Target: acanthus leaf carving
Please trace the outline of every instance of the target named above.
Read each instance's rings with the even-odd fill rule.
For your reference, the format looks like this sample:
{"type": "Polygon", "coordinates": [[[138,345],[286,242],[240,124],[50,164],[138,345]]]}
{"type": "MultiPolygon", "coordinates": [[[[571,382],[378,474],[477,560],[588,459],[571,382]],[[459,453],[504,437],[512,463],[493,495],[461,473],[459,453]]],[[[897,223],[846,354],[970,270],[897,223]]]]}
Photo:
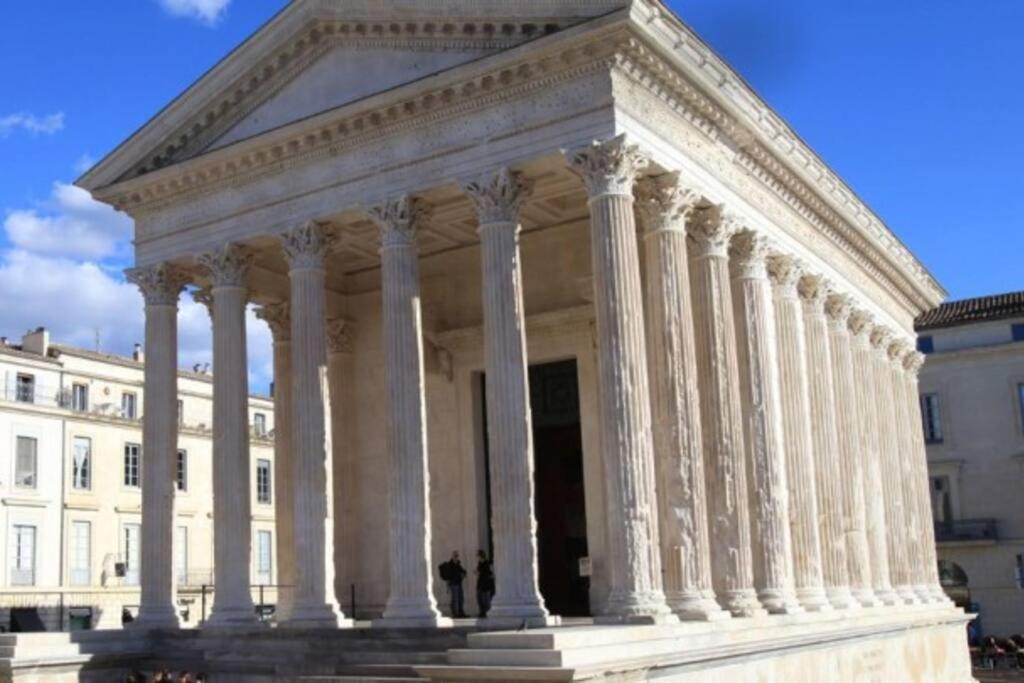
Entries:
{"type": "Polygon", "coordinates": [[[343,318],[330,318],[327,322],[327,333],[328,349],[331,354],[352,354],[354,349],[354,322],[343,318]]]}
{"type": "Polygon", "coordinates": [[[287,260],[291,269],[295,270],[308,269],[323,269],[324,260],[335,244],[336,238],[327,224],[311,220],[300,224],[279,236],[287,260]]]}
{"type": "Polygon", "coordinates": [[[243,247],[235,244],[228,244],[220,249],[200,255],[196,259],[197,263],[205,269],[211,276],[214,287],[241,287],[245,285],[246,276],[253,262],[253,254],[243,247]]]}
{"type": "Polygon", "coordinates": [[[698,209],[694,212],[688,224],[688,233],[694,241],[697,248],[696,255],[703,257],[714,257],[727,258],[731,238],[741,227],[741,223],[736,217],[726,214],[723,204],[698,209]]]}
{"type": "Polygon", "coordinates": [[[649,235],[665,231],[685,232],[687,222],[697,208],[701,196],[699,192],[682,184],[679,172],[671,172],[659,176],[641,178],[636,185],[636,209],[642,226],[649,235]]]}
{"type": "Polygon", "coordinates": [[[275,343],[290,341],[291,335],[290,304],[284,301],[278,301],[258,307],[255,312],[257,318],[266,322],[271,331],[272,337],[275,343]]]}
{"type": "Polygon", "coordinates": [[[485,225],[495,223],[518,223],[520,210],[523,204],[529,197],[533,188],[533,183],[520,173],[514,172],[504,166],[495,173],[467,183],[463,187],[465,193],[471,199],[477,210],[480,224],[485,225]]]}
{"type": "Polygon", "coordinates": [[[429,220],[432,212],[430,207],[424,202],[410,195],[403,195],[366,210],[366,214],[379,228],[382,248],[411,245],[415,243],[416,232],[419,226],[429,220]]]}
{"type": "Polygon", "coordinates": [[[570,166],[582,179],[591,198],[604,195],[615,194],[632,196],[633,188],[639,173],[649,165],[650,159],[638,146],[629,142],[625,134],[606,141],[596,141],[581,149],[564,152],[570,166]]]}
{"type": "Polygon", "coordinates": [[[125,271],[125,275],[127,280],[139,287],[147,306],[171,305],[177,305],[180,294],[190,279],[187,273],[179,267],[172,264],[160,264],[154,266],[133,268],[125,271]]]}

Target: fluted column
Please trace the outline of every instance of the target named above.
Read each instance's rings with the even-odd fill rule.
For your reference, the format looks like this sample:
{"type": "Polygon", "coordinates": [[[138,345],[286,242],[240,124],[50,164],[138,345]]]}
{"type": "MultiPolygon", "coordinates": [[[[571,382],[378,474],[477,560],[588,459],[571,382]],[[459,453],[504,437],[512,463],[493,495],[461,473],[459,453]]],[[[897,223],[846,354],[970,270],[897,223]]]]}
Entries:
{"type": "Polygon", "coordinates": [[[876,383],[875,405],[879,423],[880,447],[885,505],[890,577],[898,597],[906,604],[918,603],[919,599],[914,590],[910,567],[910,555],[921,537],[911,488],[906,483],[914,480],[910,462],[901,456],[899,431],[902,426],[898,421],[897,402],[901,397],[894,382],[897,371],[902,369],[902,346],[892,342],[891,331],[877,326],[871,336],[876,383]]]}
{"type": "Polygon", "coordinates": [[[330,446],[326,463],[327,477],[327,521],[329,540],[325,552],[328,559],[327,576],[328,587],[340,604],[348,594],[349,583],[342,583],[345,576],[351,577],[358,550],[353,544],[352,529],[359,523],[358,519],[345,519],[343,504],[352,493],[353,478],[351,419],[354,408],[355,359],[354,354],[355,323],[345,318],[328,318],[327,328],[329,405],[326,416],[330,446]]]}
{"type": "Polygon", "coordinates": [[[592,255],[598,340],[599,398],[608,513],[610,588],[605,617],[630,621],[674,621],[662,589],[649,392],[639,261],[634,213],[633,187],[639,171],[648,163],[638,149],[621,137],[597,143],[568,155],[570,164],[581,176],[588,192],[591,221],[592,255]]]}
{"type": "Polygon", "coordinates": [[[289,267],[292,362],[292,443],[293,453],[295,553],[296,557],[292,612],[285,625],[291,627],[324,627],[347,625],[335,599],[333,583],[333,557],[326,550],[332,546],[333,530],[330,525],[328,463],[331,456],[330,436],[326,424],[326,414],[329,404],[329,390],[327,377],[325,259],[333,241],[325,225],[309,221],[279,236],[289,267]]]}
{"type": "Polygon", "coordinates": [[[925,360],[925,355],[913,350],[904,359],[904,393],[903,404],[906,409],[907,423],[903,431],[907,436],[907,450],[904,454],[905,460],[909,463],[911,476],[909,486],[921,525],[918,542],[912,550],[911,569],[916,586],[925,586],[925,592],[934,604],[953,605],[939,582],[930,485],[926,448],[924,440],[918,381],[919,372],[925,360]]]}
{"type": "Polygon", "coordinates": [[[138,616],[132,625],[141,628],[177,628],[181,625],[176,606],[173,566],[175,471],[178,436],[176,415],[177,385],[177,316],[179,295],[186,282],[186,276],[169,264],[126,270],[126,278],[139,287],[145,300],[145,343],[146,361],[144,373],[143,451],[147,467],[142,478],[142,526],[140,568],[141,599],[138,616]]]}
{"type": "Polygon", "coordinates": [[[830,338],[825,306],[828,291],[821,276],[806,275],[799,280],[798,289],[802,306],[806,342],[807,364],[810,404],[809,424],[811,429],[817,500],[820,518],[820,532],[824,585],[830,604],[837,609],[851,609],[859,606],[850,591],[845,529],[842,461],[838,435],[838,421],[830,338]]]}
{"type": "Polygon", "coordinates": [[[537,525],[534,508],[534,459],[519,235],[520,231],[519,210],[531,187],[520,175],[502,169],[496,173],[466,185],[464,189],[477,208],[480,228],[484,313],[484,339],[492,519],[496,589],[487,621],[546,625],[557,622],[549,615],[539,591],[536,531],[537,525]]]}
{"type": "Polygon", "coordinates": [[[213,353],[213,463],[214,577],[215,589],[211,613],[206,625],[211,627],[257,624],[250,588],[251,536],[251,489],[248,411],[248,372],[246,348],[246,316],[247,291],[245,281],[252,257],[239,246],[228,245],[222,249],[201,256],[196,260],[209,272],[212,282],[213,353]]]}
{"type": "Polygon", "coordinates": [[[870,338],[872,323],[871,316],[861,311],[854,311],[849,320],[853,350],[854,386],[855,390],[851,397],[857,404],[857,412],[860,428],[860,447],[859,454],[862,464],[862,486],[865,503],[866,532],[871,570],[872,588],[878,601],[886,605],[894,605],[899,601],[891,585],[888,557],[886,514],[886,503],[884,492],[877,400],[878,389],[876,385],[872,349],[870,338]]]}
{"type": "Polygon", "coordinates": [[[849,298],[844,295],[832,294],[826,300],[826,311],[829,321],[829,333],[834,385],[844,517],[848,577],[853,595],[862,606],[868,607],[880,604],[873,592],[870,553],[868,548],[863,465],[863,438],[858,397],[859,387],[855,377],[849,325],[851,309],[849,298]]]}
{"type": "Polygon", "coordinates": [[[275,618],[279,624],[290,620],[294,601],[295,565],[296,556],[294,537],[294,451],[292,447],[293,410],[292,405],[292,371],[291,328],[289,306],[285,301],[260,307],[256,312],[257,317],[265,321],[270,329],[273,341],[274,413],[274,501],[277,580],[278,585],[275,618]]]}
{"type": "Polygon", "coordinates": [[[643,225],[647,273],[645,311],[651,380],[653,424],[662,561],[667,602],[674,613],[684,620],[715,620],[730,616],[716,602],[712,581],[707,514],[707,504],[700,416],[692,301],[687,250],[686,223],[700,195],[681,186],[677,173],[641,180],[637,192],[637,209],[643,225]]]}
{"type": "Polygon", "coordinates": [[[733,238],[731,251],[733,280],[732,287],[736,316],[738,353],[751,511],[754,581],[759,600],[770,613],[787,614],[803,612],[795,595],[785,450],[775,315],[766,265],[768,250],[767,241],[758,233],[744,229],[733,238]]]}
{"type": "Polygon", "coordinates": [[[736,336],[729,271],[728,245],[736,224],[722,215],[721,206],[696,210],[688,229],[694,245],[691,278],[693,288],[695,339],[699,387],[701,394],[701,421],[705,458],[712,574],[715,591],[722,606],[738,617],[762,616],[766,613],[759,603],[754,589],[748,501],[736,336]]]}
{"type": "Polygon", "coordinates": [[[797,288],[802,272],[795,259],[786,255],[775,254],[768,258],[768,271],[773,287],[782,405],[783,432],[785,440],[787,483],[790,511],[790,526],[793,548],[794,582],[799,603],[808,611],[825,611],[831,608],[824,586],[817,492],[816,470],[814,460],[807,343],[801,303],[797,288]]]}
{"type": "Polygon", "coordinates": [[[425,384],[416,233],[419,222],[425,218],[425,207],[407,195],[370,210],[368,215],[381,227],[381,269],[384,329],[383,334],[387,389],[387,443],[390,462],[390,592],[380,625],[396,627],[435,626],[449,621],[440,616],[433,593],[429,496],[429,478],[425,404],[425,384]]]}

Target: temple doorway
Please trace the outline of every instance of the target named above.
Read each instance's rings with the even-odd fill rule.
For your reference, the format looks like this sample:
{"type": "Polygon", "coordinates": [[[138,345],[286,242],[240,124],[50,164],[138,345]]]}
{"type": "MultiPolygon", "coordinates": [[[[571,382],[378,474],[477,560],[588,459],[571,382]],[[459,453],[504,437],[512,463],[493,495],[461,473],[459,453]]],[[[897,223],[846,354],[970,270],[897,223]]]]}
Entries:
{"type": "MultiPolygon", "coordinates": [[[[582,442],[577,365],[575,359],[530,366],[530,385],[535,464],[535,512],[537,519],[539,586],[550,613],[565,617],[590,616],[588,556],[582,442]]],[[[490,515],[489,456],[487,452],[486,421],[484,416],[484,451],[486,472],[487,532],[490,539],[490,515]]]]}

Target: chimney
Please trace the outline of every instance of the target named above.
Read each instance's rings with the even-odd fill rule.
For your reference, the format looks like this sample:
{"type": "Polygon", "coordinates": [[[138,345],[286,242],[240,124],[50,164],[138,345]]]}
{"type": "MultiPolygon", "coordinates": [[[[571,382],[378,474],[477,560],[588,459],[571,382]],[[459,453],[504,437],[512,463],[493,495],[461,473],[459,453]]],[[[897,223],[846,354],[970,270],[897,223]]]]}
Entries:
{"type": "Polygon", "coordinates": [[[139,362],[144,362],[144,353],[142,345],[138,343],[136,343],[133,350],[132,357],[134,361],[139,362]]]}
{"type": "Polygon", "coordinates": [[[50,344],[50,339],[48,330],[44,327],[40,327],[35,330],[25,334],[22,341],[22,347],[23,351],[47,357],[50,344]]]}

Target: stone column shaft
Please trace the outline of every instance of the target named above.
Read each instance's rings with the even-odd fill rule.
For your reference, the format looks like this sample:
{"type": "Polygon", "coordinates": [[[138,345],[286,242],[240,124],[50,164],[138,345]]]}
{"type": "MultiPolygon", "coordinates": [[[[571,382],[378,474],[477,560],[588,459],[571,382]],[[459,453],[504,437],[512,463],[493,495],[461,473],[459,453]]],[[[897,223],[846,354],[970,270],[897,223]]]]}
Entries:
{"type": "Polygon", "coordinates": [[[771,288],[766,271],[767,244],[762,236],[744,229],[733,239],[733,277],[732,290],[736,315],[738,355],[747,457],[749,496],[752,515],[752,551],[755,585],[760,603],[771,613],[788,614],[803,612],[795,594],[785,451],[776,326],[771,288]]]}
{"type": "Polygon", "coordinates": [[[291,618],[294,601],[295,569],[296,557],[294,519],[294,450],[292,446],[293,411],[292,406],[292,369],[291,327],[288,303],[279,303],[258,309],[257,316],[266,321],[271,330],[273,340],[274,408],[274,491],[275,537],[277,579],[277,603],[275,607],[275,618],[278,623],[285,623],[291,618]]]}
{"type": "Polygon", "coordinates": [[[884,480],[882,465],[881,438],[878,409],[879,391],[875,376],[874,355],[870,341],[871,322],[869,316],[859,311],[853,313],[849,322],[852,335],[855,392],[853,396],[858,406],[857,412],[861,432],[859,456],[863,464],[863,491],[865,502],[866,528],[871,570],[872,586],[876,599],[887,605],[893,605],[899,602],[891,583],[888,556],[886,513],[887,500],[885,494],[887,484],[884,480]]]}
{"type": "Polygon", "coordinates": [[[827,290],[820,276],[806,275],[800,281],[799,286],[805,326],[810,405],[809,423],[811,428],[817,498],[821,521],[820,526],[823,577],[829,601],[836,609],[848,609],[858,607],[850,591],[844,519],[844,497],[843,474],[838,434],[838,423],[831,347],[825,305],[827,290]]]}
{"type": "Polygon", "coordinates": [[[746,471],[744,463],[744,442],[736,336],[729,271],[728,245],[735,226],[729,221],[722,218],[720,206],[697,211],[689,227],[695,248],[691,274],[695,312],[694,319],[698,375],[701,398],[701,420],[705,457],[712,575],[715,591],[722,605],[738,618],[765,615],[754,590],[746,471]]]}
{"type": "Polygon", "coordinates": [[[897,373],[902,371],[901,350],[890,344],[891,335],[888,331],[876,328],[872,335],[877,394],[876,403],[878,417],[886,509],[887,539],[891,580],[898,596],[906,605],[920,602],[914,590],[910,561],[915,545],[919,546],[921,535],[913,502],[913,490],[905,484],[914,480],[910,462],[901,456],[899,432],[901,425],[897,417],[897,405],[902,393],[896,387],[897,373]]]}
{"type": "Polygon", "coordinates": [[[824,581],[819,523],[822,518],[818,506],[816,470],[814,460],[808,353],[802,308],[797,288],[801,272],[794,260],[788,256],[774,255],[767,261],[773,287],[779,359],[783,422],[786,448],[791,531],[793,544],[794,582],[799,603],[808,611],[822,611],[832,609],[824,588],[824,581]]]}
{"type": "Polygon", "coordinates": [[[246,348],[246,314],[247,294],[245,279],[251,258],[238,247],[229,244],[222,250],[201,256],[198,260],[212,275],[213,361],[213,433],[214,599],[207,626],[230,626],[255,624],[257,620],[251,595],[251,471],[248,412],[248,372],[246,348]]]}
{"type": "Polygon", "coordinates": [[[496,590],[487,621],[494,623],[546,625],[556,622],[549,616],[539,589],[536,531],[537,525],[534,507],[534,460],[521,262],[519,243],[519,208],[531,189],[522,178],[502,168],[498,173],[466,186],[466,191],[475,204],[479,215],[484,309],[484,339],[486,366],[487,416],[492,504],[492,524],[496,573],[496,590]]]}
{"type": "Polygon", "coordinates": [[[607,494],[609,542],[610,593],[606,607],[606,618],[629,621],[675,621],[664,599],[660,565],[651,420],[640,272],[632,190],[638,172],[647,162],[636,148],[620,137],[570,154],[570,163],[582,175],[589,197],[595,301],[598,339],[599,399],[607,494]]]}
{"type": "Polygon", "coordinates": [[[912,549],[911,562],[912,573],[915,577],[915,584],[925,586],[927,594],[933,603],[951,605],[952,601],[948,598],[939,581],[930,482],[927,463],[927,454],[922,425],[921,405],[919,396],[918,373],[925,359],[923,355],[915,351],[908,354],[904,360],[904,405],[908,422],[904,430],[907,437],[908,450],[904,456],[910,467],[912,475],[909,488],[921,524],[918,542],[912,549]]]}
{"type": "Polygon", "coordinates": [[[141,599],[138,617],[133,624],[141,628],[177,628],[181,625],[176,606],[173,566],[175,472],[178,439],[177,412],[177,301],[185,282],[184,276],[171,266],[163,265],[127,271],[128,279],[139,286],[146,302],[145,343],[146,361],[144,371],[143,456],[146,462],[142,482],[142,523],[140,569],[141,599]]]}
{"type": "Polygon", "coordinates": [[[383,335],[387,390],[387,446],[390,459],[390,593],[380,624],[397,627],[435,626],[447,622],[440,617],[434,596],[431,554],[431,534],[425,402],[425,380],[416,235],[417,223],[424,218],[424,208],[407,195],[371,210],[369,215],[381,227],[381,268],[384,328],[383,335]]]}
{"type": "Polygon", "coordinates": [[[862,443],[862,434],[858,396],[858,388],[855,376],[849,328],[850,306],[848,298],[842,295],[830,295],[825,307],[828,316],[839,446],[840,481],[842,486],[848,577],[853,595],[861,605],[867,607],[879,604],[872,589],[870,555],[867,542],[862,443]]]}
{"type": "MultiPolygon", "coordinates": [[[[360,522],[353,502],[359,482],[352,480],[355,475],[351,432],[355,407],[355,391],[354,322],[344,318],[329,318],[327,326],[328,344],[329,409],[327,416],[331,446],[326,465],[329,485],[327,490],[328,526],[332,533],[324,553],[328,559],[328,587],[340,605],[348,594],[350,583],[344,580],[354,581],[352,574],[358,555],[354,531],[360,522]]],[[[354,620],[356,615],[347,615],[354,620]]]]}
{"type": "Polygon", "coordinates": [[[333,582],[333,556],[327,553],[334,533],[330,523],[328,464],[331,453],[330,435],[327,429],[327,412],[329,408],[329,390],[327,370],[326,298],[324,260],[332,243],[324,225],[309,221],[282,235],[281,240],[289,266],[292,369],[292,432],[294,495],[293,501],[296,557],[292,612],[286,626],[297,628],[347,625],[335,600],[333,582]]]}
{"type": "Polygon", "coordinates": [[[730,616],[716,603],[712,580],[707,515],[706,481],[704,473],[692,301],[687,250],[686,222],[700,196],[679,186],[678,173],[642,181],[638,189],[638,211],[645,228],[646,271],[645,310],[651,379],[654,447],[657,469],[661,549],[667,604],[683,620],[716,620],[730,616]]]}

